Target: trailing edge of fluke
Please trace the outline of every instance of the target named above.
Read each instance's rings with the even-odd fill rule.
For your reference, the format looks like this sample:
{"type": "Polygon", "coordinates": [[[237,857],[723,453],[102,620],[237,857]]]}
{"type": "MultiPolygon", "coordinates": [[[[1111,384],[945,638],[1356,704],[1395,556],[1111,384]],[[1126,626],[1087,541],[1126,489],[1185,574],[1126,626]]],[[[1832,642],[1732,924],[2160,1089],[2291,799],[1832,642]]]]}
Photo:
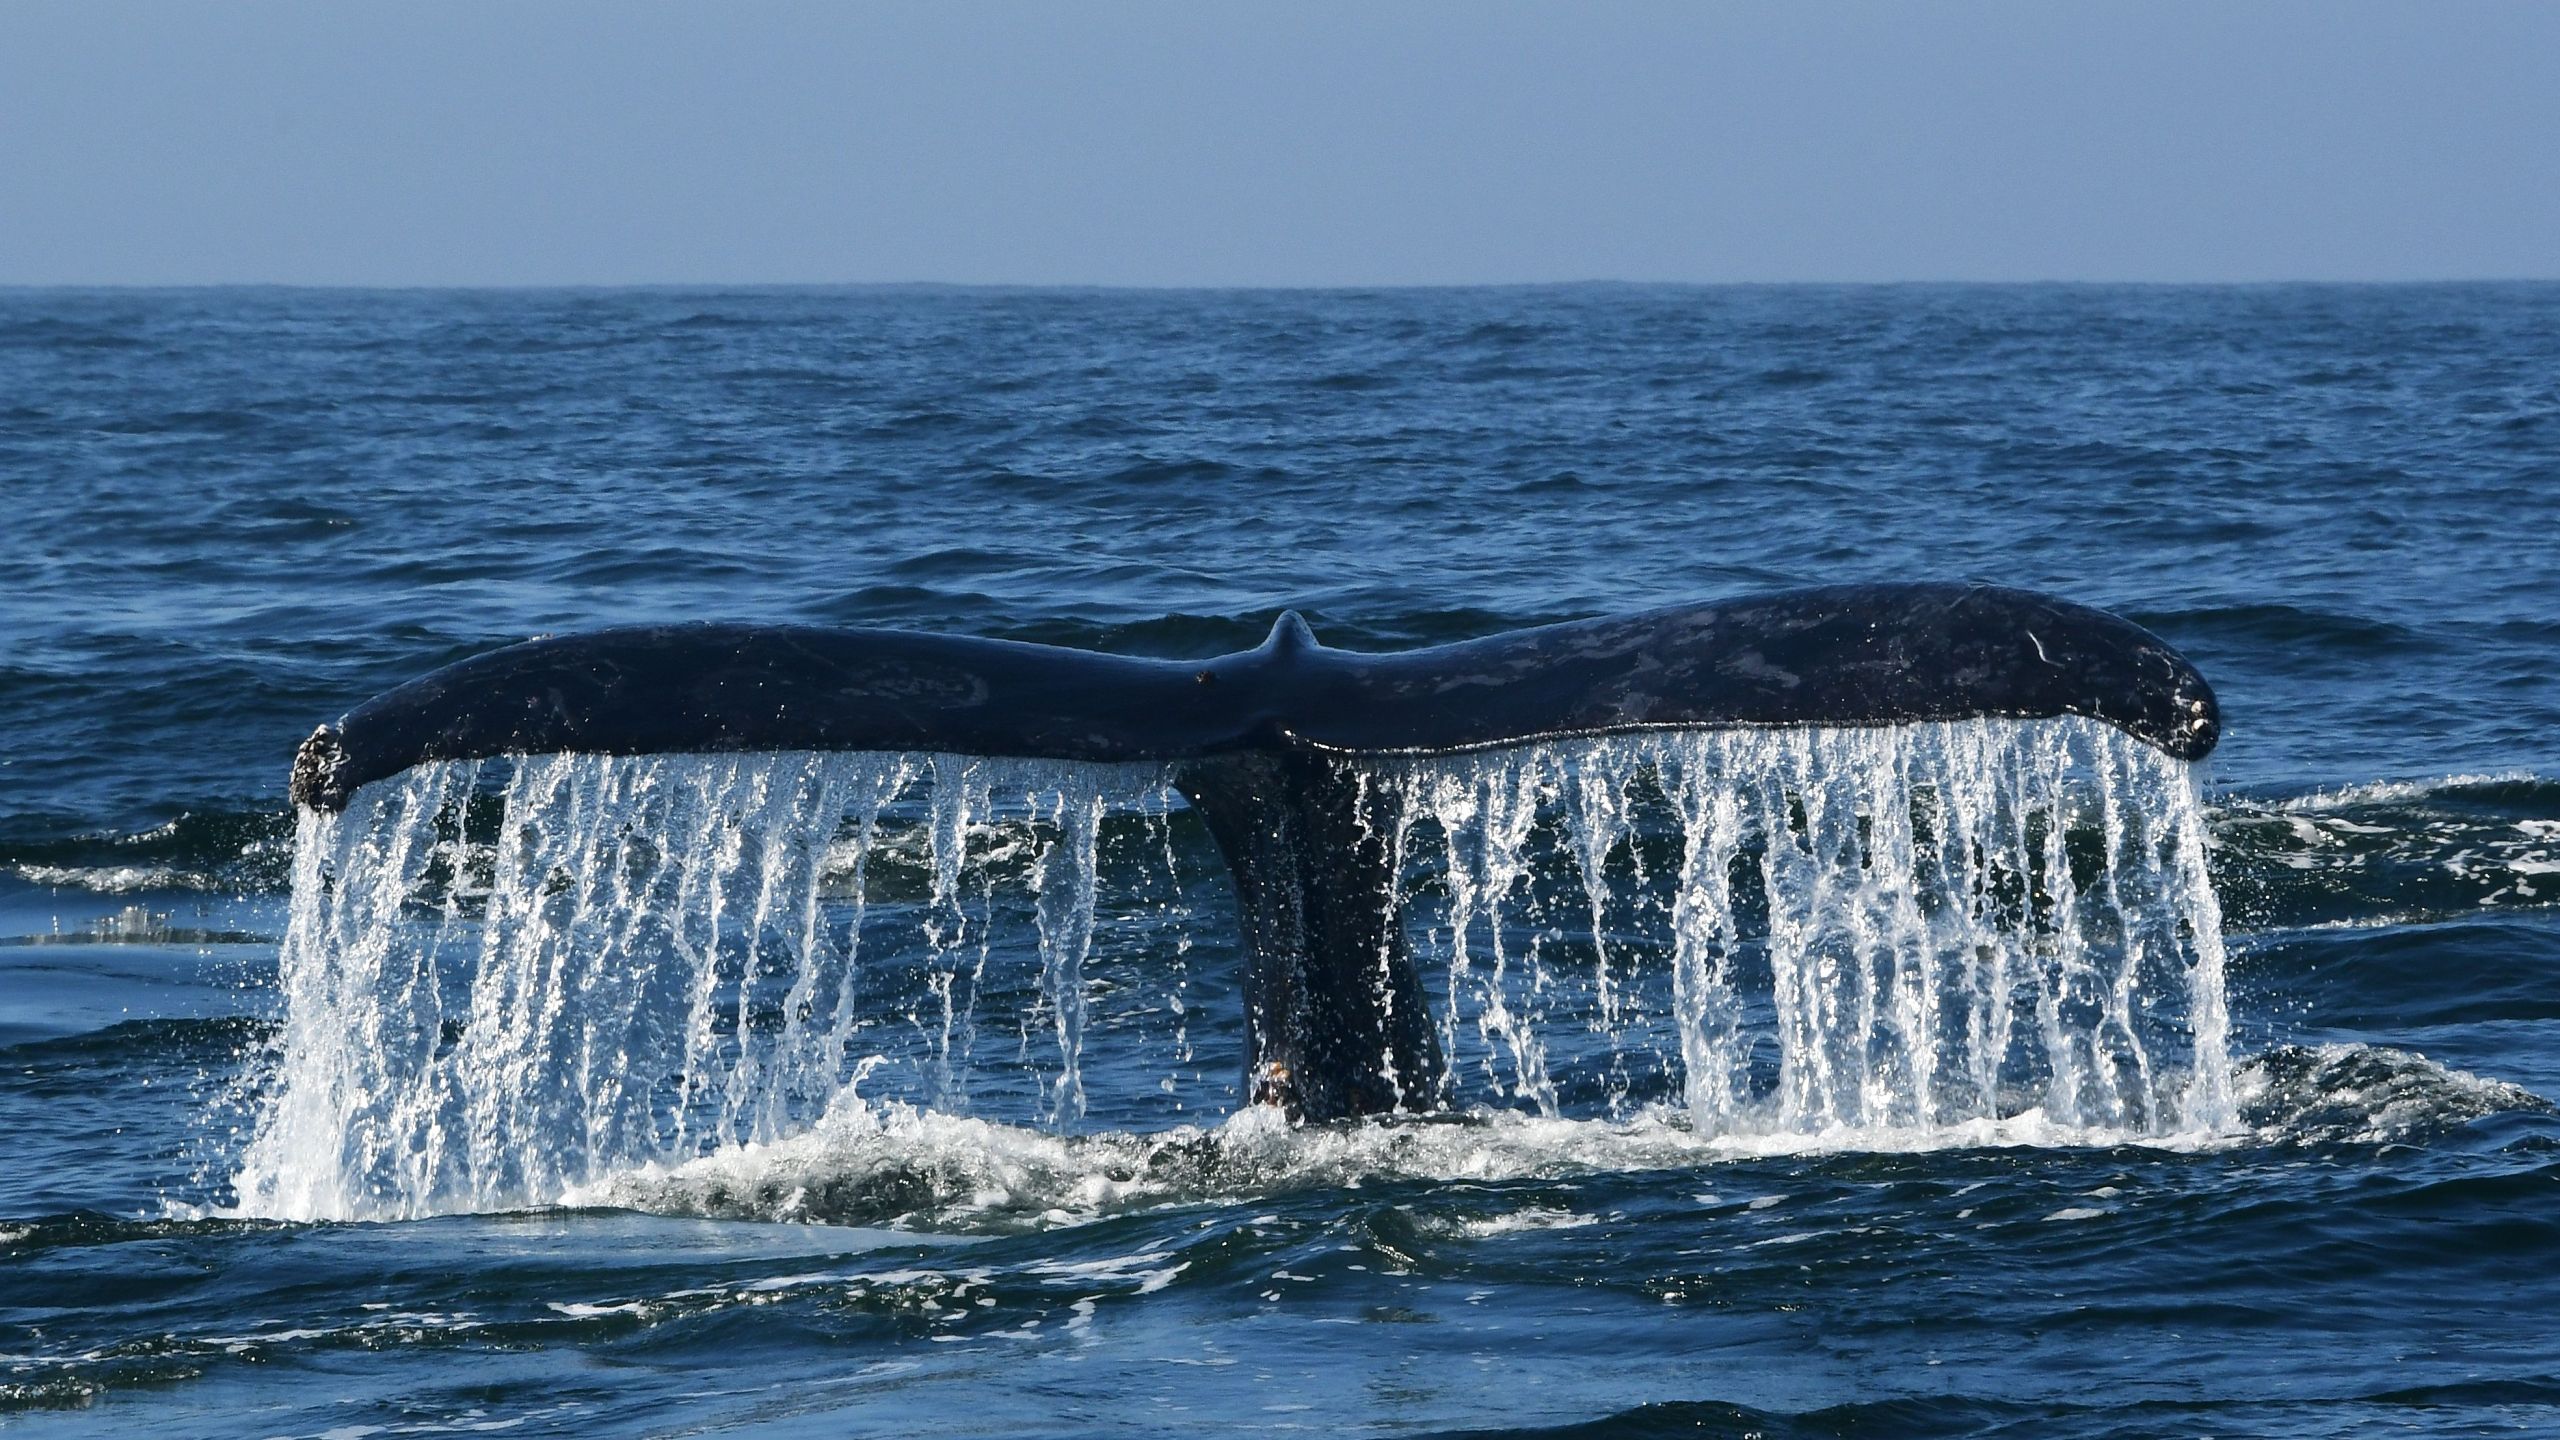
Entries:
{"type": "Polygon", "coordinates": [[[614,755],[787,750],[931,751],[1081,761],[1188,760],[1253,751],[1310,751],[1345,755],[1449,753],[1560,737],[1654,729],[1766,726],[1869,726],[1971,717],[2092,716],[2180,759],[2201,759],[2220,736],[2213,691],[2187,661],[2149,631],[2101,611],[2027,591],[1979,585],[1904,584],[1819,588],[1551,625],[1425,649],[1375,654],[1327,648],[1290,611],[1258,648],[1200,662],[1125,657],[1038,644],[880,629],[700,624],[622,628],[537,639],[455,663],[369,700],[304,744],[292,772],[292,799],[315,809],[340,809],[357,788],[425,761],[564,752],[614,755]]]}
{"type": "Polygon", "coordinates": [[[2212,689],[2186,660],[2148,631],[2101,611],[2026,591],[1978,585],[1907,584],[1821,588],[1552,625],[1408,652],[1372,654],[1326,648],[1289,612],[1256,649],[1202,661],[1150,660],[1027,643],[870,629],[704,624],[616,629],[533,640],[456,663],[382,694],[313,734],[295,757],[290,794],[299,806],[336,811],[360,788],[427,761],[554,753],[635,754],[767,751],[925,751],[1088,762],[1171,761],[1173,782],[1202,817],[1233,873],[1246,955],[1247,1094],[1310,1121],[1445,1104],[1445,1064],[1395,903],[1393,787],[1358,784],[1363,756],[1451,753],[1566,737],[1658,729],[1790,726],[1862,727],[1980,717],[2090,716],[2180,759],[2201,759],[2219,739],[2212,689]]]}

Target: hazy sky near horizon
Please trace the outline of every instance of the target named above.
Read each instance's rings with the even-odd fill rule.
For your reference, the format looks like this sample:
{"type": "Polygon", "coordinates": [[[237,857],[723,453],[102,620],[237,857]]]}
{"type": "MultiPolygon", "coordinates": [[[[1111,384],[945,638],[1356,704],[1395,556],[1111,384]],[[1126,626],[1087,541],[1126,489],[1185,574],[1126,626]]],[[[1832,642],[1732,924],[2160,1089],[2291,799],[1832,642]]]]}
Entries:
{"type": "Polygon", "coordinates": [[[1317,285],[1542,281],[2560,279],[2560,3],[1635,3],[1090,3],[1086,4],[250,3],[0,0],[0,284],[866,282],[1317,285]]]}

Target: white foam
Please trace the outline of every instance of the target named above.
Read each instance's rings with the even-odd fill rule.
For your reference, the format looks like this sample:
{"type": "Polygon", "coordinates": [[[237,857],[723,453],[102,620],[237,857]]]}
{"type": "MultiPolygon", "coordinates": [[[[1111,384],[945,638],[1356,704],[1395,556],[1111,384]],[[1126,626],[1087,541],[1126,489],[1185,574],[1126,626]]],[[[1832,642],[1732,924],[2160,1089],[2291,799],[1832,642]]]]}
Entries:
{"type": "MultiPolygon", "coordinates": [[[[1625,1121],[1556,1118],[1506,1111],[1432,1120],[1296,1128],[1269,1107],[1248,1108],[1218,1125],[1141,1135],[1116,1132],[1069,1136],[889,1103],[840,1105],[808,1133],[773,1143],[740,1145],[676,1165],[647,1164],[568,1191],[562,1202],[673,1214],[980,1230],[1046,1229],[1080,1225],[1127,1211],[1207,1201],[1231,1203],[1301,1190],[1420,1180],[1486,1183],[1717,1165],[1742,1160],[1878,1152],[1920,1153],[1954,1149],[2146,1146],[2172,1152],[2236,1144],[2232,1136],[2152,1136],[2055,1124],[2039,1111],[1929,1130],[1888,1128],[1700,1134],[1682,1113],[1659,1109],[1625,1121]]],[[[1465,1225],[1478,1236],[1592,1224],[1592,1217],[1552,1208],[1533,1207],[1465,1225]]],[[[1145,1272],[1163,1258],[1148,1253],[1057,1273],[1087,1280],[1145,1272]]],[[[1768,1209],[1784,1197],[1760,1196],[1749,1208],[1768,1209]]]]}
{"type": "Polygon", "coordinates": [[[2505,1111],[2551,1111],[2552,1102],[2518,1086],[2448,1067],[2420,1054],[2383,1046],[2333,1043],[2314,1046],[2286,1046],[2254,1058],[2238,1069],[2233,1086],[2242,1118],[2262,1140],[2383,1143],[2505,1111]]]}
{"type": "Polygon", "coordinates": [[[210,891],[222,887],[214,876],[164,865],[60,866],[36,864],[23,864],[12,867],[22,879],[40,886],[79,889],[108,894],[174,890],[210,891]]]}
{"type": "Polygon", "coordinates": [[[2536,782],[2540,777],[2529,771],[2511,771],[2451,774],[2437,777],[2370,782],[2315,791],[2276,802],[2271,808],[2285,812],[2316,813],[2359,806],[2421,799],[2451,790],[2494,785],[2536,782]]]}
{"type": "Polygon", "coordinates": [[[1514,1233],[1585,1228],[1599,1223],[1597,1217],[1555,1208],[1533,1206],[1499,1216],[1462,1222],[1459,1227],[1461,1233],[1474,1238],[1483,1238],[1514,1233]]]}

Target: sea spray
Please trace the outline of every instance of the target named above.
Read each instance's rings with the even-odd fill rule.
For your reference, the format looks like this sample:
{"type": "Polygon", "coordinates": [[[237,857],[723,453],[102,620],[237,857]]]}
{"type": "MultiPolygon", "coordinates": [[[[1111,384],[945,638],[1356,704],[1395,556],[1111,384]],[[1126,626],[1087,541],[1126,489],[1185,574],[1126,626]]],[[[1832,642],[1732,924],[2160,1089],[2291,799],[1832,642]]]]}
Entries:
{"type": "MultiPolygon", "coordinates": [[[[1097,922],[1110,811],[1149,810],[1157,827],[1128,848],[1140,869],[1178,866],[1168,770],[926,755],[553,756],[421,767],[363,790],[343,814],[301,816],[281,977],[287,1009],[236,1188],[243,1212],[294,1217],[393,1217],[551,1202],[627,1174],[808,1135],[822,1116],[870,1104],[849,1083],[894,1052],[913,1067],[912,1104],[1072,1131],[1086,1108],[1093,956],[1149,970],[1187,1068],[1196,993],[1187,940],[1123,957],[1128,932],[1097,922]],[[979,1053],[993,963],[1029,973],[1006,1057],[979,1053]],[[1028,892],[1032,937],[998,933],[998,891],[1028,892]]],[[[2057,1135],[2162,1139],[2232,1126],[2219,921],[2204,869],[2204,814],[2190,769],[2092,721],[1964,721],[1883,729],[1670,732],[1570,740],[1463,756],[1371,761],[1369,783],[1393,791],[1406,926],[1432,975],[1453,1104],[1670,1122],[1703,1138],[1863,1136],[1942,1144],[2023,1117],[2057,1135]]],[[[1223,893],[1181,898],[1183,926],[1233,925],[1223,893]]]]}
{"type": "Polygon", "coordinates": [[[1649,828],[1666,841],[1671,882],[1643,898],[1667,912],[1668,1001],[1683,1098],[1694,1124],[1708,1132],[1955,1126],[2039,1107],[2057,1124],[2147,1136],[2231,1124],[2220,917],[2205,869],[2206,815],[2192,769],[2096,722],[2068,719],[2025,723],[1980,720],[1871,729],[1680,731],[1593,738],[1411,763],[1402,775],[1404,827],[1435,826],[1446,839],[1445,899],[1429,936],[1445,964],[1444,1042],[1458,1049],[1461,1016],[1472,1023],[1476,1069],[1496,1094],[1553,1114],[1557,1095],[1539,1033],[1562,983],[1538,941],[1558,907],[1536,898],[1530,832],[1545,822],[1574,866],[1591,940],[1586,1012],[1613,1029],[1637,1020],[1612,961],[1613,872],[1644,883],[1643,860],[1612,870],[1611,855],[1642,850],[1649,828]]]}
{"type": "Polygon", "coordinates": [[[618,1167],[779,1138],[812,1122],[862,1060],[865,914],[874,848],[892,807],[921,790],[933,885],[923,924],[944,1017],[929,1061],[941,1100],[966,1104],[956,1073],[973,1035],[976,992],[963,981],[975,945],[960,892],[970,841],[1007,816],[1041,895],[1042,1005],[1058,1043],[1052,1110],[1062,1122],[1079,1114],[1084,962],[1092,938],[1096,828],[1108,805],[1163,806],[1163,773],[1155,767],[1059,766],[938,756],[769,754],[748,756],[534,757],[512,764],[491,797],[481,765],[433,762],[362,791],[342,814],[300,816],[291,908],[279,966],[287,1013],[265,1083],[271,1091],[235,1185],[244,1212],[302,1218],[391,1217],[542,1202],[618,1167]]]}

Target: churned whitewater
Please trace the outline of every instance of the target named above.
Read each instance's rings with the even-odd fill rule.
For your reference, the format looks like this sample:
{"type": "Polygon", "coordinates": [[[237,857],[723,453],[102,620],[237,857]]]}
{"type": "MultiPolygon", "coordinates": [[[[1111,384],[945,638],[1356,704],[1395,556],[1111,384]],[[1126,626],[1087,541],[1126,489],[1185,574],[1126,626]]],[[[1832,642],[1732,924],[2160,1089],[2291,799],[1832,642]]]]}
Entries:
{"type": "Polygon", "coordinates": [[[11,538],[0,620],[0,1431],[22,1436],[817,1435],[2100,1437],[2560,1434],[2560,545],[2560,286],[1534,290],[1227,294],[922,291],[0,292],[0,482],[11,538]],[[288,810],[287,762],[313,726],[436,666],[538,633],[699,619],[893,626],[1184,659],[1248,649],[1291,607],[1330,645],[1382,651],[1801,584],[1972,578],[2048,591],[2125,614],[2192,657],[2222,698],[2227,739],[2197,771],[2084,721],[1640,734],[1368,765],[1398,862],[1395,904],[1449,1061],[1440,1114],[1302,1127],[1244,1097],[1244,958],[1227,867],[1164,771],[882,754],[512,758],[390,776],[333,818],[288,810]]]}

